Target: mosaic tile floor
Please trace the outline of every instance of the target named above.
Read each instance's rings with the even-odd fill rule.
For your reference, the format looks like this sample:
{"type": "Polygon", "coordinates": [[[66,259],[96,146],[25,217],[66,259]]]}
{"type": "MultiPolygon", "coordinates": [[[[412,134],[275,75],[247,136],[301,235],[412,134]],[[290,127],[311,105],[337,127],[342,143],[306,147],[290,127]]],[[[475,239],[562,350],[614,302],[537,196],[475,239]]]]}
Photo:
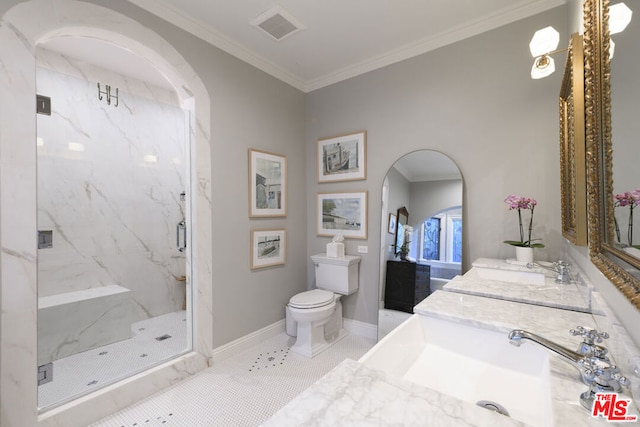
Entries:
{"type": "Polygon", "coordinates": [[[219,363],[185,380],[96,423],[91,427],[125,427],[170,426],[177,427],[256,426],[261,424],[282,407],[346,358],[357,360],[374,345],[374,340],[350,334],[311,360],[288,350],[294,341],[284,333],[280,334],[219,363]]]}
{"type": "Polygon", "coordinates": [[[52,407],[92,391],[146,369],[185,351],[186,347],[186,311],[178,311],[132,324],[132,338],[80,353],[54,361],[53,381],[38,387],[38,402],[40,408],[52,407]]]}

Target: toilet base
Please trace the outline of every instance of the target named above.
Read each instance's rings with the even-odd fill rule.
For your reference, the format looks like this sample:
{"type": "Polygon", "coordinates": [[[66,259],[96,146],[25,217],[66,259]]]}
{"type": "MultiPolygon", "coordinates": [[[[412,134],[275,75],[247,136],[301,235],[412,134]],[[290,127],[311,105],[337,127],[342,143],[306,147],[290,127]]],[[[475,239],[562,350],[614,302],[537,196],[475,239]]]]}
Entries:
{"type": "Polygon", "coordinates": [[[342,328],[332,337],[328,339],[325,339],[324,334],[324,328],[320,327],[313,331],[302,331],[299,329],[308,329],[299,327],[295,344],[290,349],[291,351],[309,358],[311,359],[348,335],[348,333],[342,328]]]}

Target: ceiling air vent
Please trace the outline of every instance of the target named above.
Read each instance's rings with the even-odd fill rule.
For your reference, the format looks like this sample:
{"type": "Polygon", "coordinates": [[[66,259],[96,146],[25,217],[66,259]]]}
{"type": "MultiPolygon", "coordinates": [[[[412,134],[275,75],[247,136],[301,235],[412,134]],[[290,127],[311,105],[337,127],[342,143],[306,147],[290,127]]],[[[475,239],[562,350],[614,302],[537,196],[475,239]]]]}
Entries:
{"type": "Polygon", "coordinates": [[[250,22],[250,24],[263,30],[278,42],[286,37],[291,35],[300,30],[305,28],[302,24],[279,6],[275,6],[260,15],[250,22]]]}

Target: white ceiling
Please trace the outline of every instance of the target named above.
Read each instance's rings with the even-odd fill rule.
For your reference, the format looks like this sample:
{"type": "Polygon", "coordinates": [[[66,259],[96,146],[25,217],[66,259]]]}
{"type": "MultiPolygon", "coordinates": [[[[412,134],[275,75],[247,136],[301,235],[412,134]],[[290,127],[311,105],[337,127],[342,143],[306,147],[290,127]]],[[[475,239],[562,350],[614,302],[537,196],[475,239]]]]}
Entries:
{"type": "Polygon", "coordinates": [[[303,91],[308,92],[481,33],[566,3],[566,0],[296,0],[128,0],[135,4],[303,91]],[[276,4],[307,28],[278,41],[249,23],[276,4]]]}

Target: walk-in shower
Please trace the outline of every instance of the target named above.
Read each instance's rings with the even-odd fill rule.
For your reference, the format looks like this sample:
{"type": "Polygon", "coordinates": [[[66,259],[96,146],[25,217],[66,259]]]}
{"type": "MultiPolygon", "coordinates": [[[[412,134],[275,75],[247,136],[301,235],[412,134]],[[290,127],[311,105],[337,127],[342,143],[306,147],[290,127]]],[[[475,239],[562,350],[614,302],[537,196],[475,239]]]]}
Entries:
{"type": "Polygon", "coordinates": [[[122,58],[108,57],[98,63],[73,54],[88,50],[113,52],[114,47],[103,42],[78,38],[52,41],[39,46],[37,52],[36,84],[38,96],[37,134],[38,288],[38,358],[39,374],[38,405],[41,410],[51,408],[180,355],[191,349],[191,307],[187,297],[190,217],[189,200],[189,116],[181,107],[174,91],[160,79],[128,74],[122,58]],[[121,62],[111,67],[108,60],[121,62]]]}

